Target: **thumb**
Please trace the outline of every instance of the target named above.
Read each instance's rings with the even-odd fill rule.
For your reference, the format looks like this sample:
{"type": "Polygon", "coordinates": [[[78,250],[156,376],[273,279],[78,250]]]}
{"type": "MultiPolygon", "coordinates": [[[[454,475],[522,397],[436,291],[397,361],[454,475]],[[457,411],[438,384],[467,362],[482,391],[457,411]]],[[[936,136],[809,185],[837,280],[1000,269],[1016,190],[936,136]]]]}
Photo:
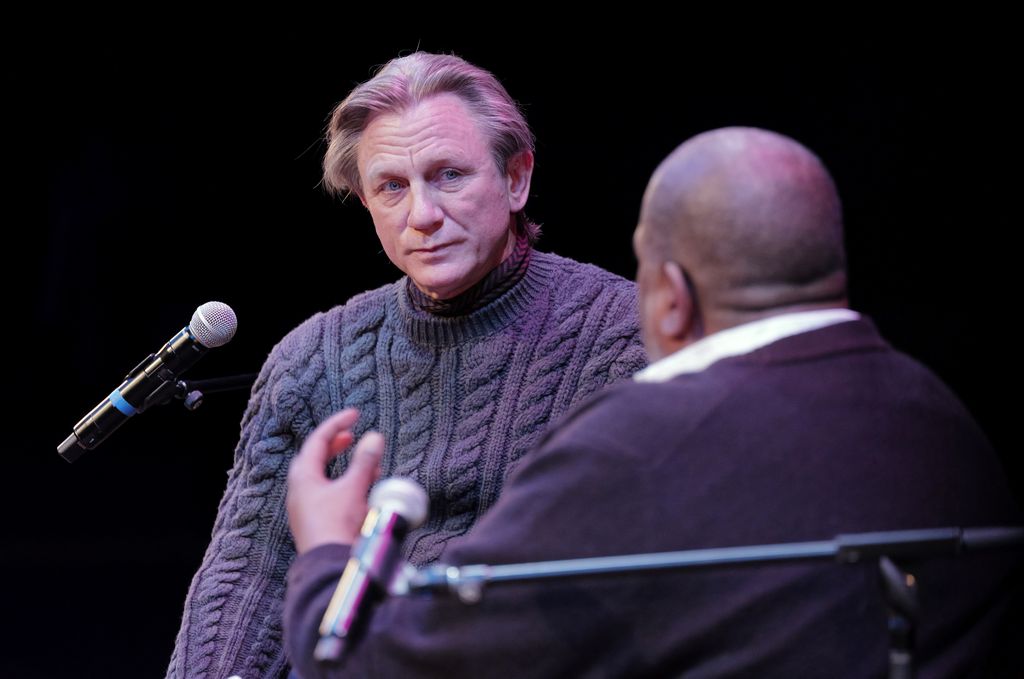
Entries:
{"type": "Polygon", "coordinates": [[[367,490],[378,477],[381,459],[383,455],[385,444],[383,436],[376,432],[368,432],[358,442],[352,454],[350,462],[344,476],[352,482],[367,490]]]}

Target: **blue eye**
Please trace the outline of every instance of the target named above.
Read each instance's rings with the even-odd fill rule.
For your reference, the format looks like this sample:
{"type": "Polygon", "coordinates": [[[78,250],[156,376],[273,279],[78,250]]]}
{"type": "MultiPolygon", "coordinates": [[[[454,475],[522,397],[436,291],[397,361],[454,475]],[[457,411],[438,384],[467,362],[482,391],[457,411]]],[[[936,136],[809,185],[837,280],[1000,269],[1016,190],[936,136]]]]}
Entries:
{"type": "Polygon", "coordinates": [[[397,191],[401,189],[401,184],[396,180],[391,180],[386,182],[381,186],[381,190],[387,192],[392,192],[397,191]]]}
{"type": "Polygon", "coordinates": [[[457,179],[462,176],[460,172],[454,169],[449,168],[441,171],[441,178],[449,181],[457,179]]]}

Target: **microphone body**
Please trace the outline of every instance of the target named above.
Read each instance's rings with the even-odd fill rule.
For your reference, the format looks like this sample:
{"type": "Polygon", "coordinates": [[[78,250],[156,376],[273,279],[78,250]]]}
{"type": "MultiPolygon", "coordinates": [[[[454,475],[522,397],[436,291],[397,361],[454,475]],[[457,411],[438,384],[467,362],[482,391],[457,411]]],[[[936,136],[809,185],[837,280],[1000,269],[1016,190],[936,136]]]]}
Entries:
{"type": "Polygon", "coordinates": [[[376,484],[369,498],[370,508],[348,562],[320,625],[320,639],[314,651],[314,659],[321,661],[338,661],[346,649],[345,645],[361,621],[360,612],[371,600],[386,593],[397,570],[401,542],[408,531],[421,525],[426,518],[428,501],[424,489],[411,479],[391,478],[376,484]]]}
{"type": "Polygon", "coordinates": [[[185,327],[154,354],[148,356],[126,376],[123,382],[105,399],[74,425],[72,434],[58,446],[58,453],[68,461],[73,462],[86,450],[94,449],[129,418],[153,405],[168,402],[174,395],[178,378],[198,361],[211,347],[220,346],[231,339],[238,324],[234,313],[227,305],[217,302],[208,302],[197,309],[189,326],[185,327]]]}

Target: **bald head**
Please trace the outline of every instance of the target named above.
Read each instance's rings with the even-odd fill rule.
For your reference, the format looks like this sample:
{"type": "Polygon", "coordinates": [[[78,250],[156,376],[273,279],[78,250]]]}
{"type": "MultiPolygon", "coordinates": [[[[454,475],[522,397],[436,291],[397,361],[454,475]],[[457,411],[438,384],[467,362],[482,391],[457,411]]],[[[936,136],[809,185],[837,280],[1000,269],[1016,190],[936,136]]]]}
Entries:
{"type": "Polygon", "coordinates": [[[677,148],[657,169],[646,190],[636,240],[639,257],[679,263],[689,276],[704,315],[722,315],[725,327],[783,310],[845,305],[845,263],[840,202],[830,175],[815,155],[790,138],[756,128],[724,128],[697,135],[677,148]]]}

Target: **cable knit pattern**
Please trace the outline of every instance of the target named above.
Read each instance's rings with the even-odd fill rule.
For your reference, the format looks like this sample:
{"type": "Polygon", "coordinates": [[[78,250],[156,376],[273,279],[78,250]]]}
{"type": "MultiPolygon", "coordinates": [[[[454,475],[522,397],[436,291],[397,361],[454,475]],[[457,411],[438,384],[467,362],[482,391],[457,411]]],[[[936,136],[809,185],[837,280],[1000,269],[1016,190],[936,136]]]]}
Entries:
{"type": "MultiPolygon", "coordinates": [[[[224,497],[220,503],[211,543],[190,588],[168,676],[221,679],[237,674],[247,678],[287,676],[287,662],[281,644],[281,607],[286,569],[295,556],[284,507],[287,465],[310,431],[333,412],[349,406],[361,411],[356,434],[375,428],[387,438],[382,474],[414,476],[426,487],[431,502],[430,519],[405,541],[406,556],[417,567],[438,559],[449,540],[466,532],[482,511],[493,503],[512,468],[547,428],[571,406],[608,383],[632,374],[645,363],[636,318],[634,285],[599,268],[545,253],[532,253],[526,274],[509,290],[484,307],[464,316],[441,317],[418,308],[409,301],[405,280],[362,294],[298,326],[273,349],[253,389],[224,497]]],[[[341,474],[346,464],[343,457],[332,465],[332,474],[341,474]]]]}
{"type": "Polygon", "coordinates": [[[415,563],[428,563],[437,560],[444,545],[450,537],[463,534],[472,524],[478,514],[479,490],[483,480],[484,451],[487,445],[496,435],[492,433],[495,416],[499,406],[503,384],[502,375],[508,369],[513,343],[508,337],[484,344],[478,344],[466,349],[462,357],[465,367],[461,372],[460,391],[465,395],[461,400],[455,439],[452,446],[440,460],[441,464],[432,465],[432,479],[441,480],[435,487],[444,494],[431,498],[432,505],[443,511],[434,512],[435,519],[432,524],[414,534],[407,544],[408,557],[415,563]]]}
{"type": "MultiPolygon", "coordinates": [[[[538,347],[536,360],[532,361],[522,390],[519,395],[520,406],[512,430],[514,443],[510,452],[509,464],[514,465],[534,444],[544,423],[548,421],[556,394],[575,349],[576,342],[589,308],[602,288],[591,285],[587,286],[581,276],[577,275],[564,286],[557,288],[554,320],[555,332],[548,334],[538,347]]],[[[582,389],[588,393],[594,390],[582,389]]]]}
{"type": "MultiPolygon", "coordinates": [[[[329,388],[331,397],[330,413],[337,412],[346,407],[356,407],[361,414],[355,430],[358,435],[377,427],[377,390],[375,349],[380,328],[384,321],[385,308],[382,299],[370,297],[368,292],[351,299],[345,306],[331,310],[332,323],[328,329],[329,337],[322,350],[327,358],[329,388]]],[[[333,461],[331,468],[332,476],[337,477],[343,472],[347,462],[347,456],[340,456],[333,461]]]]}
{"type": "Polygon", "coordinates": [[[396,453],[399,457],[395,461],[384,460],[382,466],[389,476],[405,476],[416,477],[422,465],[430,440],[433,421],[431,379],[436,370],[437,358],[435,348],[418,346],[403,337],[398,337],[392,344],[392,369],[398,388],[396,395],[398,402],[398,420],[401,424],[399,428],[396,453]]]}

